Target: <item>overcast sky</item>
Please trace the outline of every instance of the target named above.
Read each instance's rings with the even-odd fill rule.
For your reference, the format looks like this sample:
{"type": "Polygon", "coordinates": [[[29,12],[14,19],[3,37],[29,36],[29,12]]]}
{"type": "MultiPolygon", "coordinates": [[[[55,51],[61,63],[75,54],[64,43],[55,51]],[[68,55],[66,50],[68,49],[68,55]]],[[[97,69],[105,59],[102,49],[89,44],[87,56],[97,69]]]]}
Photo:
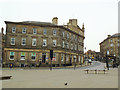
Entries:
{"type": "Polygon", "coordinates": [[[28,21],[28,20],[32,21],[51,22],[53,17],[58,17],[58,23],[59,25],[68,24],[66,23],[70,20],[68,19],[78,19],[78,24],[81,28],[83,23],[85,24],[85,42],[84,46],[86,47],[86,50],[92,49],[91,50],[99,51],[99,43],[103,41],[107,36],[108,34],[112,35],[118,32],[118,1],[120,0],[0,0],[0,27],[4,27],[5,29],[5,25],[4,21],[28,21]]]}

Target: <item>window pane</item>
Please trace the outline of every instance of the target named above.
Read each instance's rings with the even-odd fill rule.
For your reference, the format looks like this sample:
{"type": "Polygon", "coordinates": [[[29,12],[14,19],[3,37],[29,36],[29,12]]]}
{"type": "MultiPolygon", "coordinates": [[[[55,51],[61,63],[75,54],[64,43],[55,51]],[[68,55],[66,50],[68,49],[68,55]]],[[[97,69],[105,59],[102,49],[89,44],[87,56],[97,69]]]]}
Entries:
{"type": "Polygon", "coordinates": [[[10,55],[14,55],[14,52],[10,52],[10,55]]]}
{"type": "Polygon", "coordinates": [[[44,36],[45,35],[47,34],[47,30],[45,28],[43,31],[44,36]]]}
{"type": "Polygon", "coordinates": [[[10,59],[14,59],[14,52],[10,52],[10,59]]]}
{"type": "Polygon", "coordinates": [[[12,27],[12,33],[15,33],[16,31],[16,27],[12,27]]]}
{"type": "Polygon", "coordinates": [[[56,46],[56,40],[53,40],[53,46],[56,46]]]}
{"type": "Polygon", "coordinates": [[[15,38],[11,38],[11,45],[15,45],[15,38]]]}
{"type": "Polygon", "coordinates": [[[43,46],[46,46],[47,44],[46,39],[43,39],[43,46]]]}
{"type": "Polygon", "coordinates": [[[35,28],[33,28],[33,34],[36,34],[37,33],[37,29],[35,28]]]}
{"type": "Polygon", "coordinates": [[[36,53],[32,53],[32,56],[36,56],[36,53]]]}
{"type": "Polygon", "coordinates": [[[22,28],[22,33],[26,33],[26,28],[22,28]]]}
{"type": "Polygon", "coordinates": [[[56,35],[56,30],[53,30],[53,35],[56,35]]]}
{"type": "Polygon", "coordinates": [[[36,40],[37,39],[32,39],[32,46],[36,46],[36,42],[37,44],[36,40]]]}

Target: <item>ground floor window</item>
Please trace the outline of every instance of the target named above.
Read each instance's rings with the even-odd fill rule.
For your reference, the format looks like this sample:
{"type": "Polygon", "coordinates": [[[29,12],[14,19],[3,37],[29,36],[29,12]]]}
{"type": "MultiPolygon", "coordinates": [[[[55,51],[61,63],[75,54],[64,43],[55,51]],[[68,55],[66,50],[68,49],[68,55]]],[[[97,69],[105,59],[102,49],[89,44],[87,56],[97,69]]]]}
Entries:
{"type": "Polygon", "coordinates": [[[53,53],[53,56],[52,61],[56,61],[56,53],[53,53]]]}
{"type": "Polygon", "coordinates": [[[64,54],[61,54],[61,60],[63,63],[64,58],[64,54]]]}
{"type": "Polygon", "coordinates": [[[74,56],[74,62],[76,62],[76,56],[74,56]]]}
{"type": "Polygon", "coordinates": [[[69,61],[69,55],[66,55],[66,61],[69,61]]]}
{"type": "Polygon", "coordinates": [[[25,60],[25,52],[21,52],[21,60],[25,60]]]}
{"type": "Polygon", "coordinates": [[[34,60],[36,59],[36,53],[32,53],[32,55],[31,59],[34,60]]]}
{"type": "Polygon", "coordinates": [[[14,52],[10,52],[10,60],[14,60],[14,52]]]}

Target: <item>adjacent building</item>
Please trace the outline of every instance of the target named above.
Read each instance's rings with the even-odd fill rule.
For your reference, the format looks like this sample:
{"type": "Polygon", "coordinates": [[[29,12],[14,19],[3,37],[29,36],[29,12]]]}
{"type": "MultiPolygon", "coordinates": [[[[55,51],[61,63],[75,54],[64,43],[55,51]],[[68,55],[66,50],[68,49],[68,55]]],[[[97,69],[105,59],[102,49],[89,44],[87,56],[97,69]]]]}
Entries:
{"type": "Polygon", "coordinates": [[[100,51],[102,58],[102,60],[106,60],[104,59],[108,53],[110,57],[111,55],[111,59],[112,57],[116,59],[116,62],[120,63],[120,33],[117,33],[113,35],[111,36],[112,35],[108,35],[108,37],[102,41],[99,45],[100,45],[100,51]]]}
{"type": "Polygon", "coordinates": [[[88,50],[85,54],[85,55],[86,58],[90,58],[94,60],[99,60],[100,62],[100,52],[97,52],[92,50],[88,50]]]}
{"type": "Polygon", "coordinates": [[[58,25],[58,19],[59,18],[55,17],[52,19],[52,23],[46,22],[27,21],[21,22],[17,22],[5,21],[6,27],[5,43],[3,59],[3,65],[6,66],[12,65],[17,67],[20,66],[22,67],[27,66],[47,66],[51,63],[50,56],[50,50],[53,50],[54,53],[53,54],[52,65],[55,66],[61,66],[77,64],[82,64],[84,61],[84,55],[83,57],[84,51],[84,27],[84,23],[81,29],[77,24],[77,19],[69,19],[69,23],[68,21],[67,25],[58,25]]]}

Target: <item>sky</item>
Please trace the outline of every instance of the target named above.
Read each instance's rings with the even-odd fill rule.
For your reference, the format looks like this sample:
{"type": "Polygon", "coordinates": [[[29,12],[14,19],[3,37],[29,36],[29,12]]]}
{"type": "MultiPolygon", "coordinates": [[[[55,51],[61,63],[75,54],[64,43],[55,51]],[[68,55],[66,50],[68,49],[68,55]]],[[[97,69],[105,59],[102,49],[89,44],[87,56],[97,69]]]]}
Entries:
{"type": "Polygon", "coordinates": [[[76,19],[78,20],[78,24],[82,29],[82,25],[84,22],[85,30],[85,34],[84,47],[86,47],[86,51],[90,49],[99,52],[100,50],[100,48],[99,43],[103,41],[106,37],[107,39],[107,35],[112,35],[116,33],[118,33],[118,1],[120,0],[0,0],[0,28],[2,27],[6,28],[4,21],[13,21],[17,22],[22,21],[36,21],[47,22],[51,22],[53,17],[58,17],[58,23],[59,25],[68,24],[66,23],[70,20],[68,19],[76,19]]]}

